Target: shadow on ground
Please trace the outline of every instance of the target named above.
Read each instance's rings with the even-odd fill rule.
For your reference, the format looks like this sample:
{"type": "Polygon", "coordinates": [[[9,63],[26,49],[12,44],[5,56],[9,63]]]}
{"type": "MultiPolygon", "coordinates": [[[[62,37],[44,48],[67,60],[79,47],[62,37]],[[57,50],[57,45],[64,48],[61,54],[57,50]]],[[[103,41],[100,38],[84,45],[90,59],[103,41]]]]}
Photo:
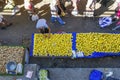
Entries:
{"type": "Polygon", "coordinates": [[[77,59],[65,58],[45,58],[35,57],[31,57],[30,59],[30,63],[35,63],[39,65],[40,65],[41,68],[119,68],[120,67],[119,60],[120,57],[109,57],[101,58],[87,59],[83,58],[79,59],[81,58],[77,59]]]}

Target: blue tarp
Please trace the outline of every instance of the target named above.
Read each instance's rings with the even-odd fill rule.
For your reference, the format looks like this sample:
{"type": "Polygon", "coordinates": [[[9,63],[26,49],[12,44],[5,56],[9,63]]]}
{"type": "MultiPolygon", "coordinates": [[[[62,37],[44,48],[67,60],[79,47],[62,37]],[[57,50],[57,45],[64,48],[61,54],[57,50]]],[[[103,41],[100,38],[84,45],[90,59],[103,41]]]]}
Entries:
{"type": "Polygon", "coordinates": [[[72,34],[72,50],[76,50],[74,51],[78,50],[76,48],[76,33],[74,31],[72,34]]]}
{"type": "Polygon", "coordinates": [[[32,39],[30,47],[30,56],[33,56],[33,51],[34,47],[33,49],[34,45],[34,34],[32,34],[32,38],[30,39],[32,39]]]}
{"type": "Polygon", "coordinates": [[[103,76],[103,73],[100,71],[96,70],[92,70],[89,76],[89,80],[102,80],[103,76]]]}

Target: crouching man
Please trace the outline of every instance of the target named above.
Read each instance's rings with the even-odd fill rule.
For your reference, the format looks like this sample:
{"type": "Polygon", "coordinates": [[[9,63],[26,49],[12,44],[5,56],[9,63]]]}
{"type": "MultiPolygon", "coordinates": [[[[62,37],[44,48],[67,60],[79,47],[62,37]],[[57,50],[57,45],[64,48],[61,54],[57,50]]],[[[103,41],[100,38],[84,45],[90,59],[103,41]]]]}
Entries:
{"type": "Polygon", "coordinates": [[[5,29],[13,24],[9,22],[1,15],[0,16],[0,25],[1,29],[5,29]]]}
{"type": "Polygon", "coordinates": [[[50,30],[51,32],[49,25],[48,27],[47,23],[45,19],[40,19],[37,21],[36,28],[37,29],[39,30],[37,31],[43,34],[48,33],[48,36],[45,35],[45,37],[48,37],[49,39],[50,35],[50,30]]]}

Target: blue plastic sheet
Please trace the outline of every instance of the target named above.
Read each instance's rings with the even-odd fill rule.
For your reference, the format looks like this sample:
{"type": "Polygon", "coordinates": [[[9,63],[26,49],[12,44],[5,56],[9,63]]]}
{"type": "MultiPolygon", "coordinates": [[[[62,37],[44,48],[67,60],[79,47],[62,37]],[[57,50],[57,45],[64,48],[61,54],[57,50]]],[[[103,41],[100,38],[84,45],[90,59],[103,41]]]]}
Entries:
{"type": "Polygon", "coordinates": [[[100,71],[96,70],[92,70],[89,76],[89,80],[102,80],[103,76],[103,73],[100,71]]]}
{"type": "Polygon", "coordinates": [[[76,52],[76,33],[74,31],[72,34],[72,50],[75,50],[76,52]]]}
{"type": "Polygon", "coordinates": [[[34,47],[33,49],[34,45],[34,34],[32,34],[32,39],[31,37],[32,41],[31,39],[30,51],[30,56],[33,56],[33,51],[34,47]]]}

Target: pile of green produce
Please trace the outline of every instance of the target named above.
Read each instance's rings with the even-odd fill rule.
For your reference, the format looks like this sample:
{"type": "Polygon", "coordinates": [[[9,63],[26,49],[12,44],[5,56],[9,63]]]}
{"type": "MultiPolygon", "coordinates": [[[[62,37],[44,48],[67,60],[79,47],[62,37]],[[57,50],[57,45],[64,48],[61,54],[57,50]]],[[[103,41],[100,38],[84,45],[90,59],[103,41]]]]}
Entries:
{"type": "Polygon", "coordinates": [[[43,69],[42,68],[39,72],[39,79],[42,80],[47,80],[48,78],[48,71],[43,69]]]}

